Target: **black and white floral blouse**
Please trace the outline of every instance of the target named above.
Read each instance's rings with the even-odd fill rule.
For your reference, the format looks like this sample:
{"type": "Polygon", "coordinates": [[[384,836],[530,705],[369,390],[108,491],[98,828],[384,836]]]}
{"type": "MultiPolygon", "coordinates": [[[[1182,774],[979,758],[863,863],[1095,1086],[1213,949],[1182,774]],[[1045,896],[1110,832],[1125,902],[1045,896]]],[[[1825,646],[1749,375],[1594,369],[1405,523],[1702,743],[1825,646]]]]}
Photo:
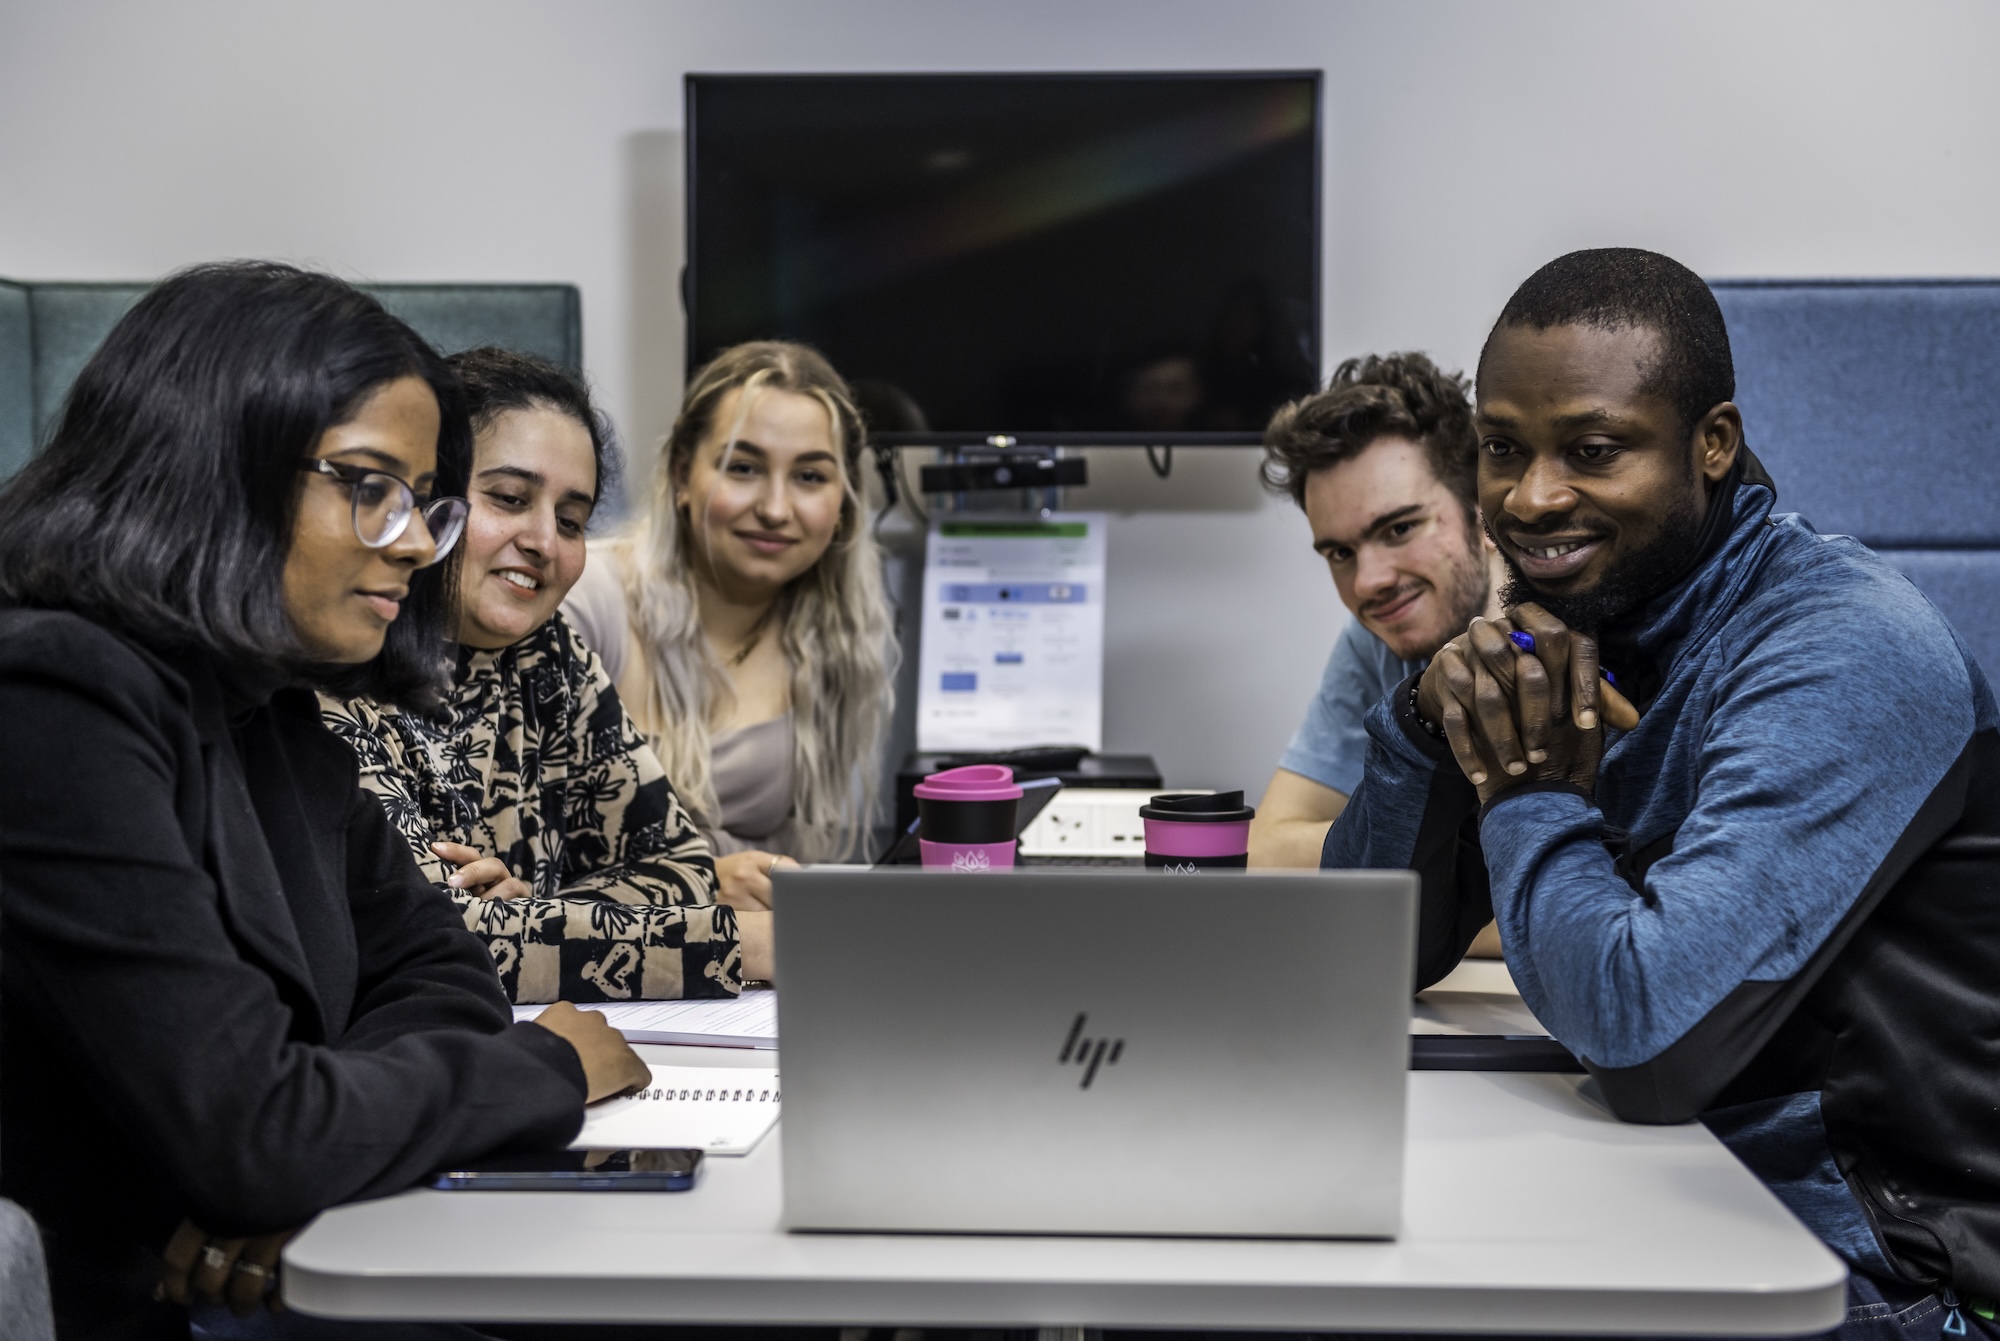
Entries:
{"type": "Polygon", "coordinates": [[[485,939],[510,998],[519,1003],[728,996],[741,990],[741,958],[734,913],[715,901],[714,859],[628,715],[601,665],[559,615],[527,639],[497,652],[460,647],[449,702],[431,718],[365,700],[321,699],[325,723],[358,755],[362,784],[376,794],[428,877],[441,886],[454,868],[430,851],[434,840],[460,843],[501,858],[534,892],[520,900],[485,900],[447,887],[468,928],[485,939]]]}

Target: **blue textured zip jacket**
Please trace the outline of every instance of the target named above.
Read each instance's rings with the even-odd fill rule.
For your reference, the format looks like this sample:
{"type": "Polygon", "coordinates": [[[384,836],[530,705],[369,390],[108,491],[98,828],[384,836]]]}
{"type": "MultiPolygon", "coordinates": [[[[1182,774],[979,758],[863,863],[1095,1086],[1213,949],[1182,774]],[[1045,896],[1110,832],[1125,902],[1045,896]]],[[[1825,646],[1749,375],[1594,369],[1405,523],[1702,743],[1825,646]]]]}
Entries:
{"type": "Polygon", "coordinates": [[[1408,683],[1371,711],[1365,778],[1325,841],[1323,866],[1415,868],[1423,881],[1416,978],[1426,985],[1450,970],[1490,914],[1498,919],[1509,966],[1530,1008],[1593,1072],[1613,1110],[1628,1121],[1677,1122],[1705,1114],[1769,1184],[1852,1261],[2000,1298],[2000,711],[1982,674],[1942,616],[1890,565],[1850,538],[1819,535],[1798,516],[1772,516],[1776,491],[1748,451],[1712,502],[1701,555],[1683,579],[1602,636],[1606,664],[1639,693],[1640,725],[1607,741],[1594,798],[1563,784],[1530,784],[1500,794],[1484,811],[1447,750],[1410,717],[1408,683]]]}

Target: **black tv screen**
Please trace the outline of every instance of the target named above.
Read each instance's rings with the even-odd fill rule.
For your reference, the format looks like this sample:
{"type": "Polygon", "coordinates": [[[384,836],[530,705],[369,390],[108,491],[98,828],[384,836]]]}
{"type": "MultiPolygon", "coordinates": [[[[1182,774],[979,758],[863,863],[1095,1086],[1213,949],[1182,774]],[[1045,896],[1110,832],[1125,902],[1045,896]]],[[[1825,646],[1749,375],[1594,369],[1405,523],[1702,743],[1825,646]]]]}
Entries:
{"type": "Polygon", "coordinates": [[[1234,72],[1215,74],[783,76],[692,75],[687,78],[688,270],[685,280],[690,370],[736,342],[777,337],[812,343],[854,384],[878,441],[962,446],[1006,434],[1027,445],[1254,443],[1274,407],[1315,387],[1319,366],[1319,74],[1234,72]]]}

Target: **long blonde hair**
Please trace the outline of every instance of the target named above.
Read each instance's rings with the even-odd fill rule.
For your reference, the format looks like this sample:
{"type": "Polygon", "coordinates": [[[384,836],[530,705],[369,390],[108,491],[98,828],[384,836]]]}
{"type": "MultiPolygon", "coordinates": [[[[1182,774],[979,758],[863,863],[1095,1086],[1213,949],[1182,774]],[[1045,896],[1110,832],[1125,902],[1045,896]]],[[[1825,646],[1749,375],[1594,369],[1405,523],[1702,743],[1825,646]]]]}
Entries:
{"type": "Polygon", "coordinates": [[[843,509],[827,552],[780,595],[780,642],[791,667],[790,697],[794,728],[792,855],[806,862],[850,855],[866,836],[876,802],[876,757],[892,707],[896,650],[882,578],[882,554],[868,524],[859,485],[866,430],[845,382],[816,350],[788,341],[757,341],[731,347],[695,373],[657,464],[650,510],[625,543],[624,585],[630,614],[651,673],[651,698],[643,715],[655,750],[683,801],[710,828],[719,821],[711,768],[711,723],[729,707],[732,685],[700,626],[694,567],[697,529],[676,505],[676,491],[729,392],[742,390],[722,459],[725,467],[752,395],[767,389],[809,396],[825,407],[842,469],[843,509]]]}

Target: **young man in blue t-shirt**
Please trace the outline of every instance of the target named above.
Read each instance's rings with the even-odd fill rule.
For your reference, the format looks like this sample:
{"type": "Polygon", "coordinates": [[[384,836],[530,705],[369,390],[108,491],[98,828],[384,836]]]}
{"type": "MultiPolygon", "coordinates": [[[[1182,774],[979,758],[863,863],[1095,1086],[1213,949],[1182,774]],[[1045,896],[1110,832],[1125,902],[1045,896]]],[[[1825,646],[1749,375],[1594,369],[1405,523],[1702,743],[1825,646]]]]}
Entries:
{"type": "Polygon", "coordinates": [[[1497,614],[1492,595],[1501,576],[1492,544],[1481,533],[1475,500],[1476,442],[1464,377],[1443,372],[1422,354],[1405,353],[1348,360],[1337,369],[1325,390],[1280,409],[1266,432],[1265,482],[1300,505],[1311,523],[1314,548],[1325,559],[1344,605],[1355,615],[1335,644],[1316,695],[1259,805],[1251,836],[1252,866],[1317,868],[1329,827],[1360,780],[1368,739],[1362,722],[1366,711],[1482,613],[1497,614]]]}

